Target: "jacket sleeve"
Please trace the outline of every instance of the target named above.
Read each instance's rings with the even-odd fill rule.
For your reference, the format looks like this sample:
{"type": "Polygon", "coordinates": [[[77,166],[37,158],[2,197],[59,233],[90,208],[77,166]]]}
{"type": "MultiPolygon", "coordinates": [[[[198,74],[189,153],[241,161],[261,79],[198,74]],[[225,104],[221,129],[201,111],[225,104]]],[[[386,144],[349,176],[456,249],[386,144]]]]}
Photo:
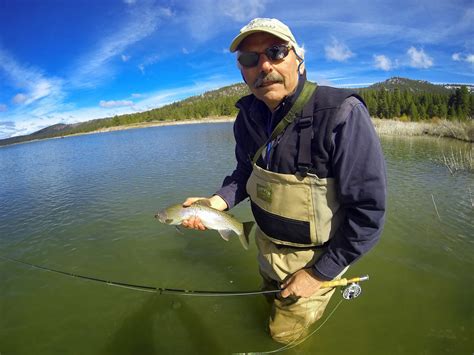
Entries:
{"type": "Polygon", "coordinates": [[[252,171],[252,167],[251,160],[249,156],[249,149],[247,149],[248,134],[246,134],[243,122],[244,117],[241,110],[234,124],[234,135],[236,142],[235,149],[235,153],[237,164],[235,169],[229,176],[225,177],[222,186],[215,194],[224,199],[230,209],[248,197],[246,189],[246,185],[252,171]]]}
{"type": "Polygon", "coordinates": [[[382,231],[385,217],[386,195],[386,167],[380,143],[366,108],[360,101],[352,97],[345,100],[338,114],[340,121],[333,130],[332,141],[333,146],[332,154],[333,162],[332,167],[338,187],[338,193],[341,204],[345,211],[345,220],[330,240],[327,249],[314,264],[313,271],[318,278],[325,280],[330,280],[336,277],[347,266],[355,261],[371,249],[377,243],[382,231]]]}

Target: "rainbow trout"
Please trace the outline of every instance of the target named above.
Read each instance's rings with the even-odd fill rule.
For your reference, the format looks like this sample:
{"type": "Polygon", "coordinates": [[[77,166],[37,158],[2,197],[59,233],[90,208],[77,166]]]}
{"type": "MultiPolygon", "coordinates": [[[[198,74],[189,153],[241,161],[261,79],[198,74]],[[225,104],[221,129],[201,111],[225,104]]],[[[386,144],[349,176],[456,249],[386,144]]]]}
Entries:
{"type": "Polygon", "coordinates": [[[170,225],[180,225],[183,220],[193,217],[198,217],[206,228],[216,230],[224,240],[228,241],[231,234],[234,233],[238,236],[243,247],[247,250],[249,245],[249,235],[255,222],[246,222],[242,223],[227,213],[214,209],[202,203],[197,202],[188,207],[184,207],[180,204],[170,206],[158,212],[155,216],[160,222],[170,225]]]}

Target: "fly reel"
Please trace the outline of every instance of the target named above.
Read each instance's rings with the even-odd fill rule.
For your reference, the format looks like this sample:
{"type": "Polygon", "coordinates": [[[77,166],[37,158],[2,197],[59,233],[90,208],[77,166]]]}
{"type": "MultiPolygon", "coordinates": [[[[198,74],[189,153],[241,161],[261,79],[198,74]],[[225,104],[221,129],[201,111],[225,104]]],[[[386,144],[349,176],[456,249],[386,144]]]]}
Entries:
{"type": "Polygon", "coordinates": [[[355,282],[348,285],[341,290],[343,298],[347,300],[350,300],[356,298],[361,294],[362,290],[361,285],[360,287],[359,283],[355,282]]]}
{"type": "Polygon", "coordinates": [[[349,300],[356,298],[360,295],[362,290],[358,282],[367,281],[369,278],[368,274],[363,276],[356,277],[349,279],[344,278],[336,280],[328,281],[322,283],[321,288],[343,286],[342,292],[343,298],[349,300]]]}

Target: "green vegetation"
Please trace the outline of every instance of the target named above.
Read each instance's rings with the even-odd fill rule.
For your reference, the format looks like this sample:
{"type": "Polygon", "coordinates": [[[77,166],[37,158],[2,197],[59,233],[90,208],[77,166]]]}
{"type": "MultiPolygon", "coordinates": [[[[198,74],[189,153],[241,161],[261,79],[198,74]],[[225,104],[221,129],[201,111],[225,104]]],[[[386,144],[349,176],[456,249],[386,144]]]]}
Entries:
{"type": "Polygon", "coordinates": [[[464,121],[470,120],[474,115],[474,95],[471,94],[466,86],[462,86],[453,90],[445,89],[443,86],[401,78],[393,78],[386,81],[386,85],[377,84],[365,89],[361,89],[359,92],[367,104],[371,116],[381,118],[396,118],[402,121],[420,121],[434,118],[464,121]]]}

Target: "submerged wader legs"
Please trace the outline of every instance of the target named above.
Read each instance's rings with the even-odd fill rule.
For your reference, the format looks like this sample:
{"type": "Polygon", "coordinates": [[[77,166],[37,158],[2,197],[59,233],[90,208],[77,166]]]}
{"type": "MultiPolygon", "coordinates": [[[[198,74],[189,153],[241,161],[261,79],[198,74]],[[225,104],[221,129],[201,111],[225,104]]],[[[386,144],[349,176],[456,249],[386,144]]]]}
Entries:
{"type": "MultiPolygon", "coordinates": [[[[275,341],[286,344],[294,342],[306,335],[310,326],[320,319],[335,290],[333,287],[326,289],[320,289],[316,294],[309,298],[300,298],[291,296],[284,298],[274,294],[266,294],[265,296],[269,304],[271,304],[271,312],[268,325],[270,334],[275,341]]],[[[278,282],[270,279],[260,271],[263,281],[263,285],[262,289],[273,289],[278,288],[278,282]]]]}
{"type": "MultiPolygon", "coordinates": [[[[301,298],[293,297],[283,298],[278,294],[264,295],[272,307],[268,325],[270,333],[273,339],[278,342],[286,344],[293,342],[305,336],[308,332],[308,328],[321,317],[335,290],[334,288],[319,289],[313,296],[306,298],[301,298]]],[[[279,288],[280,283],[288,276],[308,265],[311,265],[318,256],[317,251],[305,249],[300,250],[295,248],[277,247],[274,244],[257,232],[256,239],[259,252],[258,258],[259,262],[259,270],[263,280],[262,288],[267,290],[279,288]]]]}

